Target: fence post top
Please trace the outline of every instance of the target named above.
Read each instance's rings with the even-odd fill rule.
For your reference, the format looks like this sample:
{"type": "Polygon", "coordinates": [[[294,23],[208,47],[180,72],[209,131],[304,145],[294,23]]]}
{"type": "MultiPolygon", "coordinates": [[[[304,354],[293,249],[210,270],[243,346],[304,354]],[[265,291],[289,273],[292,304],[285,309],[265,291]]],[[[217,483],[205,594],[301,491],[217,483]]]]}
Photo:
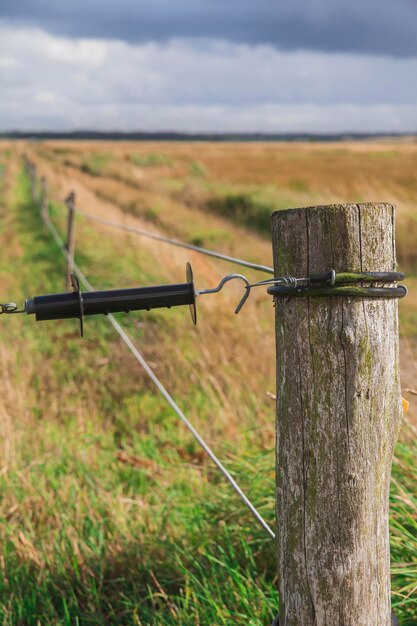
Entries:
{"type": "Polygon", "coordinates": [[[305,213],[312,214],[324,212],[331,213],[337,213],[342,212],[346,213],[350,211],[374,211],[379,208],[383,207],[384,208],[388,207],[395,210],[395,205],[388,202],[364,202],[362,203],[345,203],[325,205],[320,205],[283,209],[274,211],[271,215],[271,220],[273,221],[278,218],[282,218],[290,215],[303,214],[305,213]]]}
{"type": "Polygon", "coordinates": [[[68,204],[74,204],[75,202],[75,192],[71,191],[68,195],[66,199],[65,198],[65,203],[68,204]]]}

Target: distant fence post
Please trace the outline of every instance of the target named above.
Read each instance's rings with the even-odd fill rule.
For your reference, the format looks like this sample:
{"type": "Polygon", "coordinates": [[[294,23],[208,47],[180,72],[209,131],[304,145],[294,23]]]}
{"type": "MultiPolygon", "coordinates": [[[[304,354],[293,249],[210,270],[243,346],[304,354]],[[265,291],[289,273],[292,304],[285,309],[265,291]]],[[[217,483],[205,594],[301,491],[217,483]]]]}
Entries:
{"type": "Polygon", "coordinates": [[[66,283],[68,288],[72,287],[71,286],[71,282],[70,275],[74,268],[75,238],[75,193],[71,191],[65,201],[68,210],[67,221],[67,237],[66,248],[69,254],[69,258],[67,259],[66,270],[66,283]]]}
{"type": "Polygon", "coordinates": [[[41,179],[41,196],[40,200],[41,210],[41,215],[44,222],[46,222],[46,221],[48,217],[48,209],[49,205],[48,201],[48,197],[47,182],[46,177],[43,176],[41,179]]]}
{"type": "Polygon", "coordinates": [[[30,158],[25,154],[23,156],[24,167],[29,178],[30,185],[30,189],[32,200],[35,200],[36,196],[37,173],[36,166],[30,158]]]}
{"type": "Polygon", "coordinates": [[[36,200],[37,182],[37,169],[35,164],[31,161],[30,162],[30,172],[31,190],[32,200],[36,200]]]}
{"type": "MultiPolygon", "coordinates": [[[[324,626],[340,624],[347,626],[390,626],[390,564],[388,518],[388,502],[391,464],[402,415],[398,359],[399,350],[397,300],[338,296],[332,297],[276,297],[277,381],[277,472],[276,483],[278,567],[280,602],[280,626],[324,626]]],[[[353,271],[393,271],[396,266],[394,236],[394,206],[387,204],[370,204],[323,206],[275,212],[272,218],[275,275],[301,277],[334,269],[338,272],[353,271]]]]}
{"type": "Polygon", "coordinates": [[[26,153],[24,153],[22,157],[23,165],[25,169],[26,174],[29,175],[29,159],[26,153]]]}

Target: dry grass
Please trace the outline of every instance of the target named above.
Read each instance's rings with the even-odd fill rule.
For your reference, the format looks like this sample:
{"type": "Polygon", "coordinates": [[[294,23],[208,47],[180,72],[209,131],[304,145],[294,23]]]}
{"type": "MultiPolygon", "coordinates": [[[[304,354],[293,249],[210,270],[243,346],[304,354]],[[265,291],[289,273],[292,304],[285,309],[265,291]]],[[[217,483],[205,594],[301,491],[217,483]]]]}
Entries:
{"type": "MultiPolygon", "coordinates": [[[[403,336],[412,341],[417,335],[417,302],[415,293],[417,266],[417,143],[412,140],[394,141],[387,140],[371,142],[243,144],[136,142],[46,142],[35,149],[41,168],[54,183],[56,191],[62,198],[70,188],[76,191],[81,205],[93,213],[181,238],[191,242],[255,261],[272,264],[268,233],[263,233],[264,218],[260,223],[260,231],[239,227],[239,198],[249,199],[255,213],[257,208],[266,216],[275,208],[344,202],[386,200],[397,204],[397,255],[400,267],[409,274],[410,294],[400,305],[403,336]],[[82,164],[105,154],[100,176],[82,172],[82,164]],[[222,217],[209,210],[215,199],[224,207],[222,217]],[[228,207],[236,205],[236,197],[238,208],[227,219],[228,207]]],[[[228,270],[226,266],[140,238],[129,245],[139,245],[155,256],[169,279],[181,278],[185,259],[191,258],[199,286],[213,284],[228,270]]],[[[262,344],[260,371],[269,388],[273,381],[266,371],[265,363],[274,361],[272,345],[264,346],[263,334],[272,332],[270,312],[257,295],[256,306],[241,314],[253,330],[252,341],[262,344]],[[258,306],[266,312],[259,316],[258,306]]],[[[218,317],[226,317],[233,304],[226,293],[222,308],[213,304],[215,319],[213,325],[206,315],[204,330],[224,346],[225,355],[230,354],[236,337],[229,341],[229,328],[223,333],[218,317]]],[[[417,376],[413,360],[404,355],[403,376],[409,379],[417,376]]],[[[252,351],[242,332],[240,347],[252,351]]],[[[216,352],[216,342],[206,343],[209,353],[216,352]]],[[[412,405],[409,413],[417,420],[417,413],[412,405]]],[[[256,383],[262,380],[255,375],[256,383]]]]}
{"type": "MultiPolygon", "coordinates": [[[[4,319],[0,355],[5,373],[0,385],[0,421],[2,429],[1,471],[5,480],[1,513],[7,522],[2,538],[7,548],[2,571],[8,576],[17,568],[21,575],[7,607],[0,588],[0,608],[6,624],[19,624],[16,606],[26,603],[26,615],[37,615],[29,593],[38,583],[46,623],[85,623],[190,624],[268,623],[265,595],[275,596],[271,551],[185,431],[176,422],[135,362],[102,321],[88,319],[85,341],[79,342],[75,322],[35,324],[31,319],[4,319]],[[225,570],[210,562],[211,552],[228,567],[222,590],[212,587],[225,570]],[[208,570],[198,573],[193,559],[185,562],[177,547],[192,557],[198,553],[208,570]],[[251,600],[234,622],[234,603],[247,595],[251,600]],[[226,533],[244,527],[246,539],[238,544],[226,533]],[[213,614],[203,603],[213,594],[213,614]],[[70,608],[61,607],[61,595],[70,608]]],[[[320,203],[385,199],[398,202],[399,256],[412,272],[415,262],[409,242],[415,217],[417,146],[413,144],[203,144],[50,142],[27,145],[10,144],[14,154],[8,160],[8,187],[3,191],[1,243],[2,285],[5,300],[63,288],[62,271],[57,251],[23,200],[16,199],[15,181],[18,150],[28,149],[59,200],[74,189],[80,206],[97,215],[168,234],[270,265],[270,238],[259,228],[244,228],[240,214],[229,217],[209,210],[209,200],[242,194],[262,209],[320,203]]],[[[274,403],[268,396],[275,384],[272,302],[259,289],[237,317],[232,313],[242,289],[229,284],[220,295],[200,299],[200,325],[192,328],[187,311],[181,309],[138,314],[122,320],[155,370],[219,454],[235,467],[251,496],[259,494],[267,516],[272,516],[274,421],[274,403]]],[[[96,287],[182,281],[186,259],[193,262],[197,288],[214,286],[233,266],[83,221],[77,220],[77,258],[96,287]]],[[[412,293],[403,304],[403,378],[411,388],[417,373],[414,319],[417,303],[412,293]]],[[[63,229],[66,220],[62,205],[53,205],[53,220],[63,229]]],[[[412,590],[413,576],[406,566],[401,575],[412,590]]],[[[401,519],[395,548],[402,551],[401,519]]],[[[416,416],[411,395],[410,417],[416,416]]]]}

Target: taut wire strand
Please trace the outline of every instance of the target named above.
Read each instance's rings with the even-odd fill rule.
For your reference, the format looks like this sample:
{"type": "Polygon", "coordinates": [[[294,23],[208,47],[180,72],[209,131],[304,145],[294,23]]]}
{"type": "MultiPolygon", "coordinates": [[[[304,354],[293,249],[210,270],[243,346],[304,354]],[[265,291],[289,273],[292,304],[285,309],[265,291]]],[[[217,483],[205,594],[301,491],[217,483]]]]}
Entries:
{"type": "Polygon", "coordinates": [[[159,241],[171,245],[194,251],[195,252],[216,258],[245,267],[274,275],[274,268],[265,265],[254,263],[218,252],[161,235],[145,230],[115,222],[95,216],[75,206],[74,211],[78,214],[91,221],[94,221],[103,225],[127,232],[159,241]]]}
{"type": "MultiPolygon", "coordinates": [[[[188,419],[164,386],[155,374],[143,356],[135,346],[130,338],[111,313],[107,318],[126,345],[168,403],[226,479],[255,518],[270,537],[275,540],[275,534],[229,472],[221,462],[203,438],[188,419]]],[[[90,291],[94,291],[93,286],[68,252],[63,241],[54,225],[48,216],[41,215],[42,219],[50,231],[56,243],[67,260],[71,261],[79,279],[86,289],[90,291]]]]}

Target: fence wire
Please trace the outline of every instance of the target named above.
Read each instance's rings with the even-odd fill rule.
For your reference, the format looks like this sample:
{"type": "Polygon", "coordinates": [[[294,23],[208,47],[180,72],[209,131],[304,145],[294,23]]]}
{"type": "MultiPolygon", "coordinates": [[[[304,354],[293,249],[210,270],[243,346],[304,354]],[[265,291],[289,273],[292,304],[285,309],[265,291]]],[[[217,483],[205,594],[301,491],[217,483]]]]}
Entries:
{"type": "Polygon", "coordinates": [[[73,207],[75,212],[87,219],[109,227],[152,239],[160,242],[190,250],[208,256],[212,257],[235,264],[255,270],[260,271],[274,275],[274,269],[271,267],[255,263],[221,253],[165,236],[135,227],[133,227],[98,217],[79,208],[74,205],[73,207]]]}
{"type": "MultiPolygon", "coordinates": [[[[141,353],[136,347],[130,338],[112,314],[108,314],[107,318],[121,338],[170,406],[194,437],[226,479],[245,505],[249,510],[268,535],[274,540],[275,534],[229,472],[215,454],[210,447],[181,410],[173,398],[151,368],[141,353]]],[[[56,228],[48,216],[41,215],[42,219],[50,231],[56,243],[65,257],[72,265],[80,281],[88,291],[94,291],[94,288],[68,251],[56,228]]]]}

